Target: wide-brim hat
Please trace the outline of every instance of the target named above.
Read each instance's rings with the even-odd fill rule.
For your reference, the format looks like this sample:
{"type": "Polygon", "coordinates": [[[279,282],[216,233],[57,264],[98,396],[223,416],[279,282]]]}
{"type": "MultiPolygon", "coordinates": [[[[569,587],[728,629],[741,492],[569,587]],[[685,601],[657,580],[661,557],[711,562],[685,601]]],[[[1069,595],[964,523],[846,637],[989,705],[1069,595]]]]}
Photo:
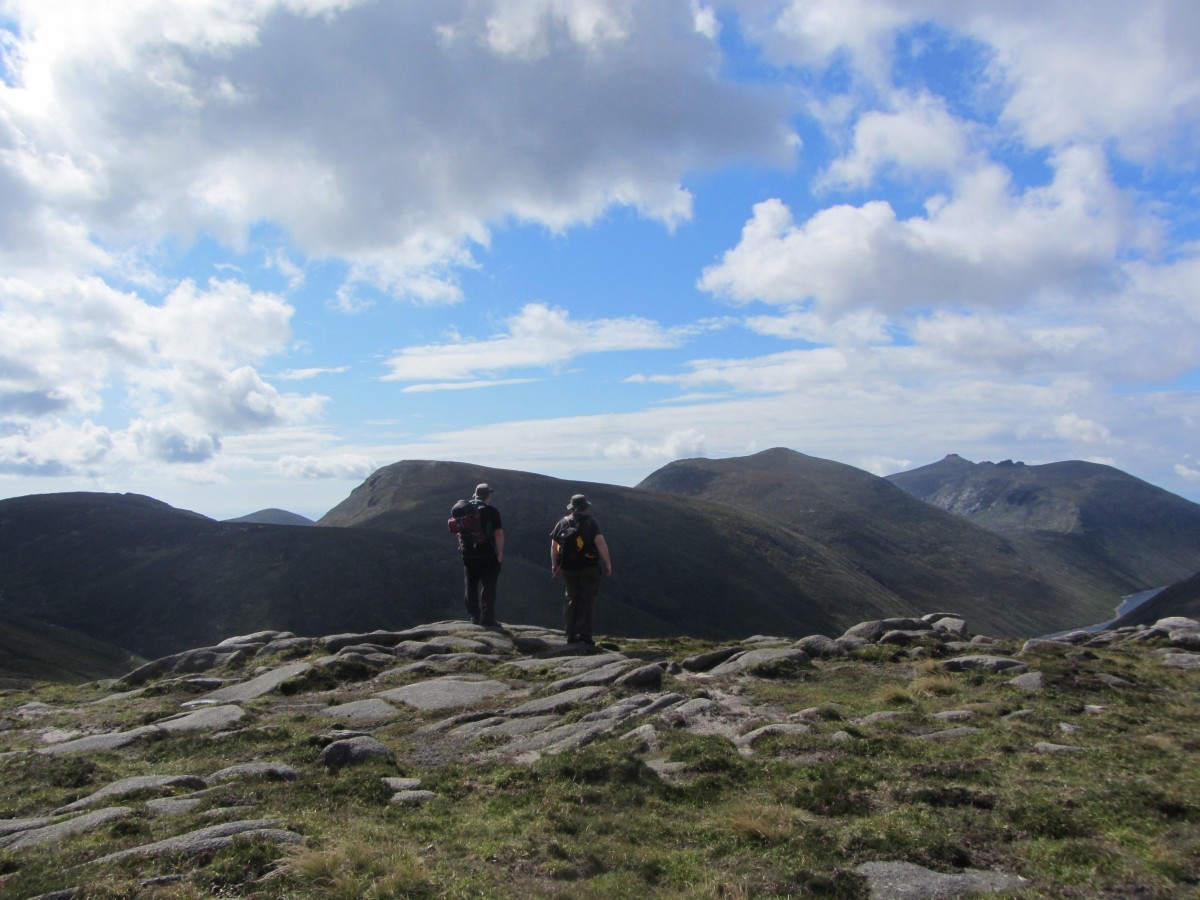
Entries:
{"type": "Polygon", "coordinates": [[[492,494],[492,490],[489,485],[485,483],[481,483],[475,488],[474,496],[478,498],[484,498],[489,496],[492,494]]]}
{"type": "Polygon", "coordinates": [[[581,494],[576,494],[571,497],[567,510],[578,511],[583,511],[589,508],[590,504],[585,495],[581,494]]]}

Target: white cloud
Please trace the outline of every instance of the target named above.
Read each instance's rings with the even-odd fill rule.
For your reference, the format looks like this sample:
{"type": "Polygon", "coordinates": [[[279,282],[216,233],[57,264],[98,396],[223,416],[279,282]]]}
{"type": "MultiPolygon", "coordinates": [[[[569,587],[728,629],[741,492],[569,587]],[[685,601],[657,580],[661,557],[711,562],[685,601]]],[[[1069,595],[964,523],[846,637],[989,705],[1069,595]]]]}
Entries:
{"type": "Polygon", "coordinates": [[[80,475],[91,477],[107,470],[118,450],[116,441],[108,429],[87,421],[78,427],[57,418],[48,418],[36,422],[20,424],[0,424],[0,473],[27,476],[53,476],[80,475]]]}
{"type": "MultiPolygon", "coordinates": [[[[909,459],[897,458],[886,455],[872,455],[858,459],[856,465],[863,470],[882,477],[894,473],[908,470],[914,466],[914,462],[909,459]]],[[[924,462],[932,462],[931,459],[924,462]]]]}
{"type": "Polygon", "coordinates": [[[747,18],[748,27],[757,39],[763,43],[771,57],[778,64],[797,64],[816,67],[826,66],[843,51],[849,53],[859,71],[869,80],[878,84],[886,83],[891,56],[891,41],[894,30],[910,21],[913,14],[889,0],[793,0],[779,4],[762,4],[753,0],[745,0],[736,4],[747,18]]]}
{"type": "Polygon", "coordinates": [[[700,359],[687,362],[688,371],[678,375],[635,375],[626,380],[633,383],[675,384],[685,389],[728,388],[743,392],[787,393],[804,389],[815,383],[822,383],[845,372],[850,364],[843,349],[821,348],[813,350],[797,350],[746,358],[730,359],[700,359]]]}
{"type": "Polygon", "coordinates": [[[495,382],[477,376],[515,368],[559,368],[581,354],[640,349],[658,349],[679,346],[691,329],[676,332],[644,318],[630,317],[573,322],[566,310],[539,304],[528,304],[507,321],[507,332],[482,340],[415,346],[402,349],[387,362],[390,371],[384,380],[434,382],[421,387],[425,390],[477,382],[481,387],[495,382]]]}
{"type": "Polygon", "coordinates": [[[1134,6],[1111,0],[1086,5],[1056,0],[1039,4],[1036,16],[1014,4],[962,4],[965,8],[949,12],[948,19],[996,49],[994,69],[1013,89],[1004,113],[1030,144],[1060,147],[1083,140],[1099,143],[1112,140],[1124,156],[1143,162],[1175,156],[1175,162],[1189,165],[1200,137],[1193,126],[1200,109],[1200,61],[1193,50],[1200,35],[1200,8],[1187,0],[1147,0],[1134,6]]]}
{"type": "Polygon", "coordinates": [[[951,115],[940,100],[927,94],[912,96],[901,94],[897,96],[898,108],[887,112],[869,111],[860,116],[854,127],[853,145],[849,154],[833,162],[817,184],[827,187],[861,188],[871,185],[881,171],[893,167],[905,176],[955,174],[964,164],[970,151],[965,123],[951,115]]]}
{"type": "Polygon", "coordinates": [[[987,78],[1006,93],[1004,118],[1031,146],[1062,148],[1081,142],[1100,144],[1112,142],[1121,154],[1141,162],[1171,160],[1177,165],[1190,165],[1200,138],[1194,124],[1200,108],[1200,60],[1193,50],[1200,33],[1200,8],[1188,0],[1150,0],[1132,5],[1119,0],[1019,2],[995,3],[990,0],[789,0],[782,4],[762,4],[756,0],[735,0],[756,39],[762,42],[774,61],[822,69],[844,59],[869,88],[886,95],[891,92],[898,36],[914,26],[930,24],[978,42],[987,54],[987,78]]]}
{"type": "Polygon", "coordinates": [[[507,379],[477,380],[458,382],[423,383],[406,386],[401,393],[426,393],[457,390],[473,390],[483,388],[507,386],[537,382],[538,379],[524,378],[509,378],[507,379]]]}
{"type": "Polygon", "coordinates": [[[0,200],[17,199],[23,211],[47,216],[46,229],[80,221],[78,233],[116,242],[207,232],[236,247],[255,223],[273,221],[307,257],[345,257],[355,279],[424,302],[447,302],[460,297],[455,272],[500,222],[531,221],[561,230],[624,204],[672,226],[691,215],[691,196],[680,184],[687,172],[747,158],[786,161],[792,152],[782,92],[712,78],[718,50],[696,27],[691,2],[647,5],[611,0],[563,4],[540,0],[413,0],[403,3],[170,0],[124,5],[13,0],[8,7],[21,32],[7,58],[15,76],[0,92],[0,123],[8,124],[10,153],[0,157],[0,200]],[[54,183],[58,191],[27,196],[36,186],[54,183]]]}
{"type": "Polygon", "coordinates": [[[511,56],[526,60],[541,59],[549,54],[551,43],[557,38],[562,37],[593,52],[601,52],[606,45],[627,38],[631,4],[625,2],[615,3],[610,0],[576,0],[568,4],[547,0],[496,0],[485,24],[487,46],[499,56],[511,56]]]}
{"type": "Polygon", "coordinates": [[[261,359],[283,350],[291,335],[290,320],[294,310],[286,301],[276,295],[254,291],[246,284],[234,281],[212,281],[202,290],[189,280],[183,282],[166,297],[160,311],[152,313],[154,338],[161,352],[170,359],[227,362],[261,359]]]}
{"type": "Polygon", "coordinates": [[[168,463],[203,463],[213,458],[221,450],[221,439],[218,433],[205,431],[200,423],[186,416],[170,415],[152,420],[140,420],[133,422],[129,430],[141,457],[168,463]]]}
{"type": "Polygon", "coordinates": [[[1057,417],[1054,421],[1054,433],[1074,443],[1092,444],[1110,441],[1112,436],[1108,428],[1090,419],[1082,417],[1075,413],[1067,413],[1057,417]]]}
{"type": "Polygon", "coordinates": [[[278,468],[283,475],[289,478],[322,479],[364,479],[378,467],[376,463],[368,457],[351,453],[335,453],[327,455],[284,456],[279,459],[278,468]]]}
{"type": "Polygon", "coordinates": [[[609,460],[636,461],[655,461],[666,462],[680,458],[703,457],[706,440],[704,433],[695,429],[673,430],[657,441],[649,442],[641,441],[628,437],[597,445],[594,451],[600,456],[609,460]]]}
{"type": "Polygon", "coordinates": [[[275,376],[277,379],[286,381],[305,380],[328,374],[342,374],[349,370],[349,366],[340,366],[338,367],[314,367],[298,369],[292,369],[281,372],[275,376]]]}
{"type": "Polygon", "coordinates": [[[829,318],[814,310],[808,309],[777,315],[753,316],[747,318],[744,323],[749,330],[757,334],[779,338],[806,341],[816,344],[853,345],[884,344],[892,342],[893,338],[888,332],[888,320],[886,316],[872,310],[860,310],[829,318]]]}
{"type": "Polygon", "coordinates": [[[317,395],[281,394],[250,365],[282,350],[290,338],[291,307],[278,298],[230,281],[214,281],[204,288],[184,281],[156,305],[130,292],[114,290],[99,279],[63,275],[0,279],[0,422],[6,467],[67,474],[99,471],[102,460],[116,467],[139,459],[193,463],[208,461],[220,451],[222,434],[309,420],[320,416],[327,398],[317,395]],[[103,412],[105,425],[93,424],[103,412]]]}
{"type": "Polygon", "coordinates": [[[1123,204],[1109,181],[1103,157],[1078,147],[1057,157],[1055,181],[1045,187],[1015,192],[1005,170],[990,164],[960,177],[954,198],[932,198],[926,215],[899,220],[889,202],[873,201],[859,207],[843,205],[826,208],[797,226],[789,209],[777,198],[757,203],[737,246],[726,252],[719,263],[703,270],[699,288],[741,303],[756,301],[793,305],[811,299],[820,307],[839,312],[861,307],[894,311],[945,305],[1015,305],[1051,289],[1085,292],[1106,284],[1124,231],[1123,204]]]}

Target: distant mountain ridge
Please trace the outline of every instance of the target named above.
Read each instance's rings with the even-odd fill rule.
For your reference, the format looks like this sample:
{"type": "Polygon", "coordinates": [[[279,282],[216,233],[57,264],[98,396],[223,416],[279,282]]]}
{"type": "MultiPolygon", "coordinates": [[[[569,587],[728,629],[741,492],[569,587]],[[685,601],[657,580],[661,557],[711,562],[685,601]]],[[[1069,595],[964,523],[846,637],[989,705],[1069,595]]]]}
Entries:
{"type": "Polygon", "coordinates": [[[499,602],[500,620],[552,627],[561,624],[561,583],[548,577],[549,531],[573,493],[586,492],[613,551],[615,575],[604,582],[596,625],[601,632],[633,636],[687,635],[719,640],[774,633],[835,634],[854,622],[939,608],[963,614],[991,634],[1036,636],[1109,619],[1121,595],[1167,584],[1172,572],[1200,572],[1200,541],[1186,547],[1198,506],[1107,468],[1074,463],[1053,467],[976,464],[957,458],[887,479],[790,450],[776,449],[734,460],[677,460],[632,489],[453,462],[409,460],[378,469],[313,527],[218,521],[143,496],[88,493],[38,495],[0,501],[0,621],[19,622],[39,660],[0,666],[55,671],[54,646],[71,655],[88,640],[92,662],[58,671],[96,677],[123,653],[156,658],[236,633],[281,629],[307,634],[393,629],[462,615],[462,567],[446,522],[451,505],[483,480],[493,485],[508,541],[499,602]],[[980,472],[993,482],[1013,469],[1026,480],[990,494],[969,480],[980,472]],[[954,513],[903,491],[906,482],[941,497],[954,513]],[[1055,477],[1030,480],[1026,470],[1048,469],[1055,477]],[[968,488],[955,494],[945,487],[955,477],[968,488]]]}
{"type": "Polygon", "coordinates": [[[1123,595],[1172,584],[1200,571],[1200,506],[1109,466],[1080,461],[1032,465],[1011,461],[974,463],[953,454],[932,465],[889,476],[888,480],[919,498],[1010,539],[1021,551],[1044,566],[1065,568],[1071,577],[1095,591],[1123,595]]]}
{"type": "Polygon", "coordinates": [[[281,525],[310,527],[316,524],[313,520],[298,514],[285,510],[274,508],[267,508],[240,517],[229,519],[223,521],[231,523],[281,525]]]}
{"type": "Polygon", "coordinates": [[[1032,565],[1002,536],[975,526],[915,498],[884,479],[843,464],[777,448],[739,459],[696,459],[673,461],[638,484],[639,489],[678,493],[757,513],[824,545],[852,563],[856,570],[897,596],[916,600],[918,605],[942,602],[1002,633],[1024,630],[1033,635],[1051,621],[1088,621],[1091,615],[1107,616],[1113,606],[1032,565]]]}

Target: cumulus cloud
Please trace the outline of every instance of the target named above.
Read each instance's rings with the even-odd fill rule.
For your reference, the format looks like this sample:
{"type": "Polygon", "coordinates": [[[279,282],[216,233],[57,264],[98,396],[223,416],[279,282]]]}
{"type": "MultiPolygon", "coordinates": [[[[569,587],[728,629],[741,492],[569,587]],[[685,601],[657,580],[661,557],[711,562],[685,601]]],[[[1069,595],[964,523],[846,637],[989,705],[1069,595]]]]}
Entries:
{"type": "Polygon", "coordinates": [[[782,92],[713,79],[718,49],[696,29],[695,10],[685,1],[650,7],[616,0],[563,4],[540,0],[415,0],[403,4],[269,0],[234,5],[219,0],[123,5],[15,0],[8,7],[20,30],[7,57],[11,81],[0,94],[14,149],[4,170],[14,196],[35,180],[60,186],[23,207],[48,210],[53,222],[84,221],[91,232],[110,239],[207,232],[234,246],[254,223],[273,220],[311,257],[342,257],[352,262],[350,277],[430,303],[460,298],[454,268],[471,262],[471,245],[487,244],[491,227],[515,219],[558,229],[593,220],[612,205],[625,205],[671,225],[691,216],[691,196],[680,184],[684,173],[742,159],[786,160],[792,151],[782,92]]]}
{"type": "Polygon", "coordinates": [[[217,433],[204,431],[199,423],[180,416],[169,416],[151,421],[139,420],[132,424],[129,431],[143,457],[166,463],[200,463],[210,461],[221,449],[221,436],[217,433]]]}
{"type": "Polygon", "coordinates": [[[862,307],[894,311],[946,305],[1015,305],[1052,288],[1079,292],[1106,284],[1124,228],[1121,199],[1111,184],[1103,157],[1078,147],[1057,157],[1056,177],[1050,185],[1015,192],[1008,173],[996,165],[985,165],[959,178],[953,198],[935,197],[928,202],[926,215],[901,220],[887,201],[872,201],[860,206],[830,206],[797,225],[788,207],[776,198],[757,203],[738,244],[701,275],[699,288],[740,303],[796,304],[810,300],[820,307],[841,311],[862,307]]]}
{"type": "Polygon", "coordinates": [[[1133,6],[1118,0],[1097,0],[1083,7],[1071,0],[1045,0],[1032,9],[1028,3],[994,3],[987,0],[789,0],[781,4],[762,4],[754,0],[732,0],[746,18],[747,27],[766,48],[775,62],[824,69],[845,61],[852,72],[879,93],[891,93],[900,39],[927,25],[977,42],[980,49],[979,87],[1000,88],[1004,120],[1032,146],[1062,148],[1081,142],[1113,145],[1128,158],[1144,162],[1169,158],[1179,165],[1189,165],[1200,138],[1194,124],[1200,108],[1200,62],[1193,49],[1200,30],[1200,9],[1186,0],[1148,0],[1133,6]]]}
{"type": "Polygon", "coordinates": [[[54,476],[77,475],[93,477],[106,470],[113,459],[121,457],[117,440],[108,429],[88,421],[75,425],[59,419],[46,419],[31,423],[0,423],[0,473],[24,476],[54,476]]]}
{"type": "Polygon", "coordinates": [[[886,111],[868,111],[860,116],[854,126],[853,143],[849,153],[835,160],[817,184],[828,188],[860,188],[870,186],[883,170],[896,170],[904,177],[954,174],[966,163],[970,151],[967,124],[949,113],[942,100],[926,93],[915,95],[898,94],[897,108],[886,111]]]}
{"type": "Polygon", "coordinates": [[[131,292],[115,290],[98,278],[61,275],[0,279],[0,417],[14,427],[3,439],[8,466],[74,473],[91,471],[103,457],[115,463],[141,457],[164,462],[195,463],[207,461],[220,451],[222,434],[304,421],[321,416],[326,397],[281,393],[261,377],[252,364],[280,351],[290,338],[291,307],[275,295],[253,291],[240,282],[214,281],[203,287],[183,281],[156,305],[131,292]],[[91,418],[106,409],[108,397],[120,397],[131,416],[125,425],[95,426],[91,418]]]}

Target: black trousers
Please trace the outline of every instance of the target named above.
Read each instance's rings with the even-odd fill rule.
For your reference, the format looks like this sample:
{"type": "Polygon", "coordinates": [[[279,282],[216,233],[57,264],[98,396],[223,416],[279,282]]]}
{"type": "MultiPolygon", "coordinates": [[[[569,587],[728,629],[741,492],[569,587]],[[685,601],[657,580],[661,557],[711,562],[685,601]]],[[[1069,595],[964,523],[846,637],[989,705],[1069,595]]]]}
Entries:
{"type": "Polygon", "coordinates": [[[580,640],[590,643],[593,637],[592,631],[593,611],[601,584],[602,575],[598,564],[578,569],[562,569],[565,586],[564,625],[568,641],[572,642],[580,640]]]}
{"type": "Polygon", "coordinates": [[[502,565],[494,560],[486,561],[470,561],[464,559],[465,595],[465,604],[466,610],[472,621],[478,624],[492,625],[496,624],[495,611],[498,579],[502,565]]]}

